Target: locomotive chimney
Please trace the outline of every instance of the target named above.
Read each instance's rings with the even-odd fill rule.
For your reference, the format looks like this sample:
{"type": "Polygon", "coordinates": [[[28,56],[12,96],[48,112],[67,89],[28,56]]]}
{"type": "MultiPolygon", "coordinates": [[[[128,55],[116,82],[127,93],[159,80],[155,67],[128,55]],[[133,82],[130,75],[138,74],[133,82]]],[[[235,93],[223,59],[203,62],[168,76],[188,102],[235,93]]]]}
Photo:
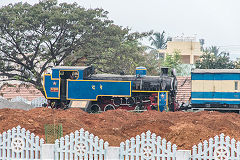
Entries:
{"type": "Polygon", "coordinates": [[[162,67],[161,70],[161,76],[168,76],[168,72],[169,68],[167,67],[162,67]]]}

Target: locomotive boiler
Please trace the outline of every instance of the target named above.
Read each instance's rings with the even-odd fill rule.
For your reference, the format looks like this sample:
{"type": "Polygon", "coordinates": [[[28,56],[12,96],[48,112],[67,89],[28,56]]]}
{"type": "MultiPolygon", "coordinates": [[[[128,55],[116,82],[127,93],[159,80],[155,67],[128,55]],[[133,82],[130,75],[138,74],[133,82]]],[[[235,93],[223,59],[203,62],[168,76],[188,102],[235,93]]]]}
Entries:
{"type": "Polygon", "coordinates": [[[89,105],[86,107],[86,111],[91,112],[97,112],[117,109],[138,110],[160,110],[158,111],[168,110],[172,111],[176,110],[176,105],[175,100],[177,89],[177,82],[174,70],[170,73],[168,68],[161,68],[161,74],[158,76],[147,76],[147,71],[145,67],[137,67],[135,75],[100,74],[94,74],[94,70],[92,66],[58,66],[52,68],[52,74],[45,74],[43,79],[45,95],[48,100],[48,105],[54,108],[68,108],[70,101],[90,101],[89,105]]]}

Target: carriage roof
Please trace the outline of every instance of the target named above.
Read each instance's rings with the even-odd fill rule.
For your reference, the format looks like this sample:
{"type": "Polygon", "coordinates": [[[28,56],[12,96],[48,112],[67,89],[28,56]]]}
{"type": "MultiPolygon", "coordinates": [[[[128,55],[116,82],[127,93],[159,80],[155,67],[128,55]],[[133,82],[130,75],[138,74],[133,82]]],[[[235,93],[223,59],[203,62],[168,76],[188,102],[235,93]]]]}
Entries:
{"type": "Polygon", "coordinates": [[[91,67],[89,66],[56,66],[51,69],[65,70],[63,69],[72,70],[86,70],[84,69],[91,67]]]}
{"type": "Polygon", "coordinates": [[[192,71],[192,73],[240,73],[240,69],[194,69],[196,70],[192,71]]]}

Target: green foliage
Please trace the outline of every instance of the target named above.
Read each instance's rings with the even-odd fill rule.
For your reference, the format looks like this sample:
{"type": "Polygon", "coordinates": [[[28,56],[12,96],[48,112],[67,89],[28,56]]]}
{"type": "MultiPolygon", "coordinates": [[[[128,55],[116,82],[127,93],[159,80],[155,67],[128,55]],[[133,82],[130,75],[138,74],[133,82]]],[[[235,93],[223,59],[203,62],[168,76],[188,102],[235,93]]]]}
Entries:
{"type": "Polygon", "coordinates": [[[53,66],[65,64],[72,65],[87,65],[94,64],[98,71],[113,73],[122,70],[129,72],[133,72],[133,68],[138,65],[138,62],[144,61],[142,54],[144,48],[136,41],[149,33],[130,33],[129,28],[124,28],[114,25],[112,21],[107,18],[107,12],[102,9],[86,9],[79,6],[75,3],[72,4],[62,3],[58,5],[56,0],[49,0],[47,1],[41,1],[37,4],[33,5],[26,3],[22,3],[10,4],[0,8],[0,55],[0,76],[6,76],[11,80],[19,80],[24,82],[28,82],[34,85],[43,93],[41,77],[45,70],[53,66]]]}
{"type": "Polygon", "coordinates": [[[153,33],[153,36],[150,36],[149,41],[151,41],[151,45],[155,47],[157,49],[165,49],[167,47],[166,43],[167,45],[168,38],[166,38],[165,33],[165,31],[161,32],[163,33],[157,32],[153,33]]]}
{"type": "Polygon", "coordinates": [[[152,50],[148,53],[145,53],[144,56],[144,61],[140,63],[139,67],[140,66],[143,66],[147,68],[147,74],[150,75],[156,75],[154,76],[160,75],[160,68],[163,58],[163,56],[160,60],[158,57],[159,57],[158,55],[158,51],[156,50],[152,50]]]}
{"type": "Polygon", "coordinates": [[[171,39],[170,37],[166,38],[165,31],[161,32],[163,33],[157,32],[153,33],[153,34],[154,35],[150,36],[149,41],[151,41],[151,45],[155,47],[156,48],[151,50],[147,57],[148,64],[152,66],[148,66],[151,68],[151,73],[154,75],[159,75],[160,69],[162,67],[168,67],[172,69],[176,69],[177,73],[181,73],[182,72],[181,67],[182,62],[181,61],[180,51],[175,51],[173,55],[166,54],[164,58],[164,54],[160,54],[156,49],[162,49],[166,49],[167,45],[167,42],[171,39]],[[149,58],[149,54],[150,56],[152,58],[149,58]]]}
{"type": "Polygon", "coordinates": [[[203,52],[208,53],[213,53],[216,57],[219,53],[219,47],[215,46],[211,46],[207,48],[205,48],[204,47],[203,52]]]}
{"type": "Polygon", "coordinates": [[[240,69],[240,60],[238,59],[235,63],[235,69],[240,69]]]}
{"type": "Polygon", "coordinates": [[[196,63],[196,68],[203,69],[231,69],[235,68],[235,66],[234,62],[230,60],[229,53],[223,52],[219,53],[221,54],[216,54],[212,52],[205,52],[201,57],[200,55],[200,60],[197,60],[196,63]]]}
{"type": "Polygon", "coordinates": [[[182,64],[180,52],[179,51],[175,51],[173,55],[166,54],[165,60],[164,61],[162,65],[162,66],[171,68],[172,69],[176,69],[177,74],[178,73],[181,73],[181,64],[182,64]]]}
{"type": "Polygon", "coordinates": [[[169,67],[170,69],[169,71],[170,73],[171,69],[175,69],[177,73],[177,75],[181,75],[181,74],[183,71],[181,66],[182,64],[181,59],[180,52],[176,51],[173,53],[173,55],[166,54],[165,57],[163,55],[159,56],[159,52],[155,51],[156,50],[152,50],[148,53],[144,54],[145,59],[144,63],[141,63],[141,65],[146,67],[148,75],[153,75],[157,76],[160,75],[161,67],[169,67]]]}
{"type": "Polygon", "coordinates": [[[148,33],[129,33],[130,31],[129,29],[120,27],[112,24],[107,27],[103,28],[100,32],[98,32],[89,38],[88,44],[82,47],[74,54],[68,58],[67,58],[65,62],[70,65],[93,65],[96,69],[97,72],[104,73],[114,73],[118,74],[122,72],[126,74],[132,74],[135,72],[135,68],[142,62],[145,60],[142,54],[144,51],[146,49],[139,44],[138,39],[148,35],[148,33]]]}

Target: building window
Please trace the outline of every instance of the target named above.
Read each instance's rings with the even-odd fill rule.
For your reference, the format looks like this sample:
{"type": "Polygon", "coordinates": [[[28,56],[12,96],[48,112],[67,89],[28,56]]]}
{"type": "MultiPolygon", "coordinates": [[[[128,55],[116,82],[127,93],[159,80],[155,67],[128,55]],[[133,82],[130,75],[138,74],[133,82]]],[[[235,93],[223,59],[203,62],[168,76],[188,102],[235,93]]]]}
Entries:
{"type": "Polygon", "coordinates": [[[181,57],[183,64],[190,64],[190,55],[181,55],[181,57]]]}

